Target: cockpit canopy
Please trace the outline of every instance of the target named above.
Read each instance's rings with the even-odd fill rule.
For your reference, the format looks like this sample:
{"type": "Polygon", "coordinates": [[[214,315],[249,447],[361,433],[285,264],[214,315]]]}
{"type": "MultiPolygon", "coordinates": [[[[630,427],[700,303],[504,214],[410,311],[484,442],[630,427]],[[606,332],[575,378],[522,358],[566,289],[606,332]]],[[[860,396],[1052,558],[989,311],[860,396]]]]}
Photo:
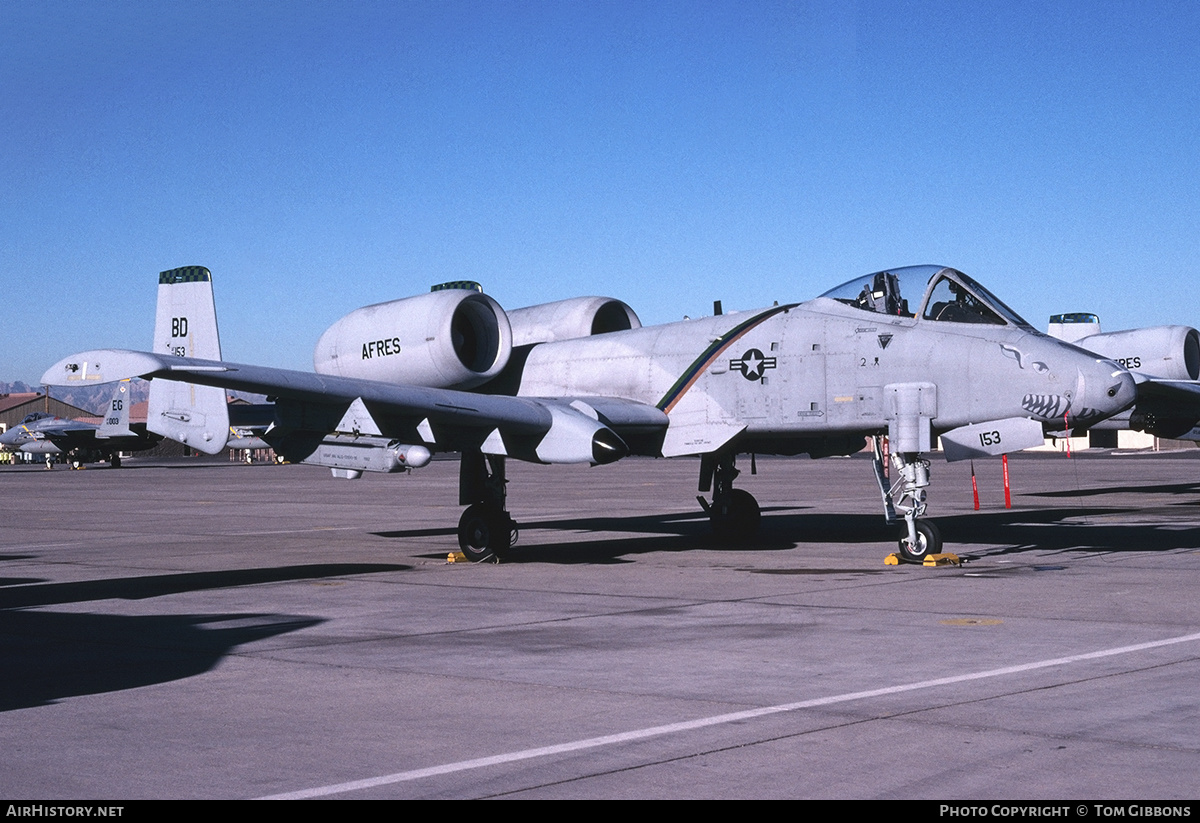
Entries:
{"type": "Polygon", "coordinates": [[[26,416],[19,425],[27,425],[43,419],[52,419],[54,416],[50,414],[42,412],[35,412],[26,416]]]}
{"type": "Polygon", "coordinates": [[[821,295],[861,310],[894,316],[936,321],[996,325],[1013,325],[1032,329],[1031,325],[976,281],[955,269],[931,265],[925,265],[886,270],[852,280],[821,295]]]}

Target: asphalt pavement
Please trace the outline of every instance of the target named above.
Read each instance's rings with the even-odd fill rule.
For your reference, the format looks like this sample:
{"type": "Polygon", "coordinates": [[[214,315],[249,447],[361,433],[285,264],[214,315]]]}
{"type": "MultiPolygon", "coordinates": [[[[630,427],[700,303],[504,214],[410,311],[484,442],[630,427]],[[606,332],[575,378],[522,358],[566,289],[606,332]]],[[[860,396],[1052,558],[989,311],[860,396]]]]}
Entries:
{"type": "Polygon", "coordinates": [[[439,460],[409,475],[339,480],[314,467],[228,464],[209,459],[127,460],[123,468],[0,467],[0,744],[0,796],[31,798],[670,798],[1195,799],[1200,785],[1200,449],[1168,454],[1019,455],[1010,460],[1013,508],[1005,509],[1000,461],[975,463],[982,509],[974,511],[969,464],[934,463],[930,513],[963,565],[934,568],[883,563],[896,546],[865,458],[759,458],[737,481],[763,505],[762,534],[740,548],[716,542],[695,499],[698,461],[630,460],[602,467],[510,465],[509,508],[520,525],[519,541],[500,564],[447,563],[459,515],[456,462],[439,460]]]}

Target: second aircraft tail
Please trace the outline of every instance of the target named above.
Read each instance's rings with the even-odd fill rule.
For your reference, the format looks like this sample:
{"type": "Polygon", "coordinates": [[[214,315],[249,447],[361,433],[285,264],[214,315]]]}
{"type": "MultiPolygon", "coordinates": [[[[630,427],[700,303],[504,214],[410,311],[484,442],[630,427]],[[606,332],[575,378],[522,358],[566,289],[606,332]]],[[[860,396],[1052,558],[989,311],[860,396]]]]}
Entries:
{"type": "Polygon", "coordinates": [[[129,379],[119,381],[116,385],[109,406],[105,411],[102,422],[97,431],[96,435],[97,439],[105,439],[121,437],[131,437],[135,435],[129,427],[131,401],[129,391],[130,384],[129,379]]]}

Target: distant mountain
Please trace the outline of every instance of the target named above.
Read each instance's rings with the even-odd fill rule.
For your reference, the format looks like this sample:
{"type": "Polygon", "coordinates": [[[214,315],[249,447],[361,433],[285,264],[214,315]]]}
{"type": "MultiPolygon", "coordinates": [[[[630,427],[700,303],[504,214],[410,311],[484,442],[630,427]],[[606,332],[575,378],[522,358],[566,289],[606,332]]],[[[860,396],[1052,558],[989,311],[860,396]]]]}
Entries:
{"type": "MultiPolygon", "coordinates": [[[[107,406],[113,395],[114,388],[112,384],[63,387],[48,387],[50,396],[74,406],[100,414],[107,406]]],[[[6,394],[30,392],[45,392],[47,387],[36,385],[32,386],[21,381],[15,381],[10,383],[0,382],[0,394],[6,394]]],[[[147,400],[149,393],[149,382],[134,379],[131,386],[131,400],[136,403],[147,400]]]]}
{"type": "MultiPolygon", "coordinates": [[[[101,414],[112,398],[114,389],[112,384],[63,387],[49,387],[50,396],[80,408],[101,414]]],[[[21,381],[7,382],[0,381],[0,394],[32,392],[44,392],[47,387],[30,385],[21,381]]],[[[148,401],[150,382],[135,378],[132,382],[130,396],[133,403],[148,401]]],[[[251,403],[265,403],[265,396],[242,392],[228,392],[229,396],[243,399],[251,403]]]]}
{"type": "Polygon", "coordinates": [[[0,394],[23,393],[41,391],[40,387],[33,387],[21,381],[16,381],[11,383],[7,383],[0,381],[0,394]]]}

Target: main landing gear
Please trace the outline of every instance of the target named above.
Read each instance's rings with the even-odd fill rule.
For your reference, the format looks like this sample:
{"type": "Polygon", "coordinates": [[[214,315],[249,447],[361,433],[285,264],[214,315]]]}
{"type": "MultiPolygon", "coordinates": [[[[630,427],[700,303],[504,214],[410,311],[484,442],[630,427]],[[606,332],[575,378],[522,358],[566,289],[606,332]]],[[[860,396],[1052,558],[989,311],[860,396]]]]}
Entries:
{"type": "Polygon", "coordinates": [[[459,545],[464,555],[473,562],[495,561],[517,540],[517,526],[505,508],[506,495],[505,458],[501,456],[486,456],[476,451],[463,453],[460,465],[460,504],[469,505],[460,518],[458,529],[459,545]]]}
{"type": "Polygon", "coordinates": [[[885,463],[881,437],[877,435],[873,437],[874,457],[874,469],[883,500],[887,522],[892,523],[903,518],[899,541],[899,554],[906,560],[919,563],[928,555],[940,553],[942,546],[942,539],[939,530],[931,521],[918,519],[927,511],[926,490],[929,484],[930,462],[920,457],[919,453],[892,454],[891,460],[899,474],[898,480],[889,487],[885,471],[885,463]]]}
{"type": "Polygon", "coordinates": [[[700,505],[708,513],[713,530],[718,538],[729,541],[749,540],[757,534],[761,517],[760,507],[753,495],[744,490],[733,488],[733,481],[740,473],[735,466],[735,454],[707,455],[702,457],[699,487],[700,492],[712,491],[713,497],[711,504],[701,496],[697,496],[700,505]]]}

